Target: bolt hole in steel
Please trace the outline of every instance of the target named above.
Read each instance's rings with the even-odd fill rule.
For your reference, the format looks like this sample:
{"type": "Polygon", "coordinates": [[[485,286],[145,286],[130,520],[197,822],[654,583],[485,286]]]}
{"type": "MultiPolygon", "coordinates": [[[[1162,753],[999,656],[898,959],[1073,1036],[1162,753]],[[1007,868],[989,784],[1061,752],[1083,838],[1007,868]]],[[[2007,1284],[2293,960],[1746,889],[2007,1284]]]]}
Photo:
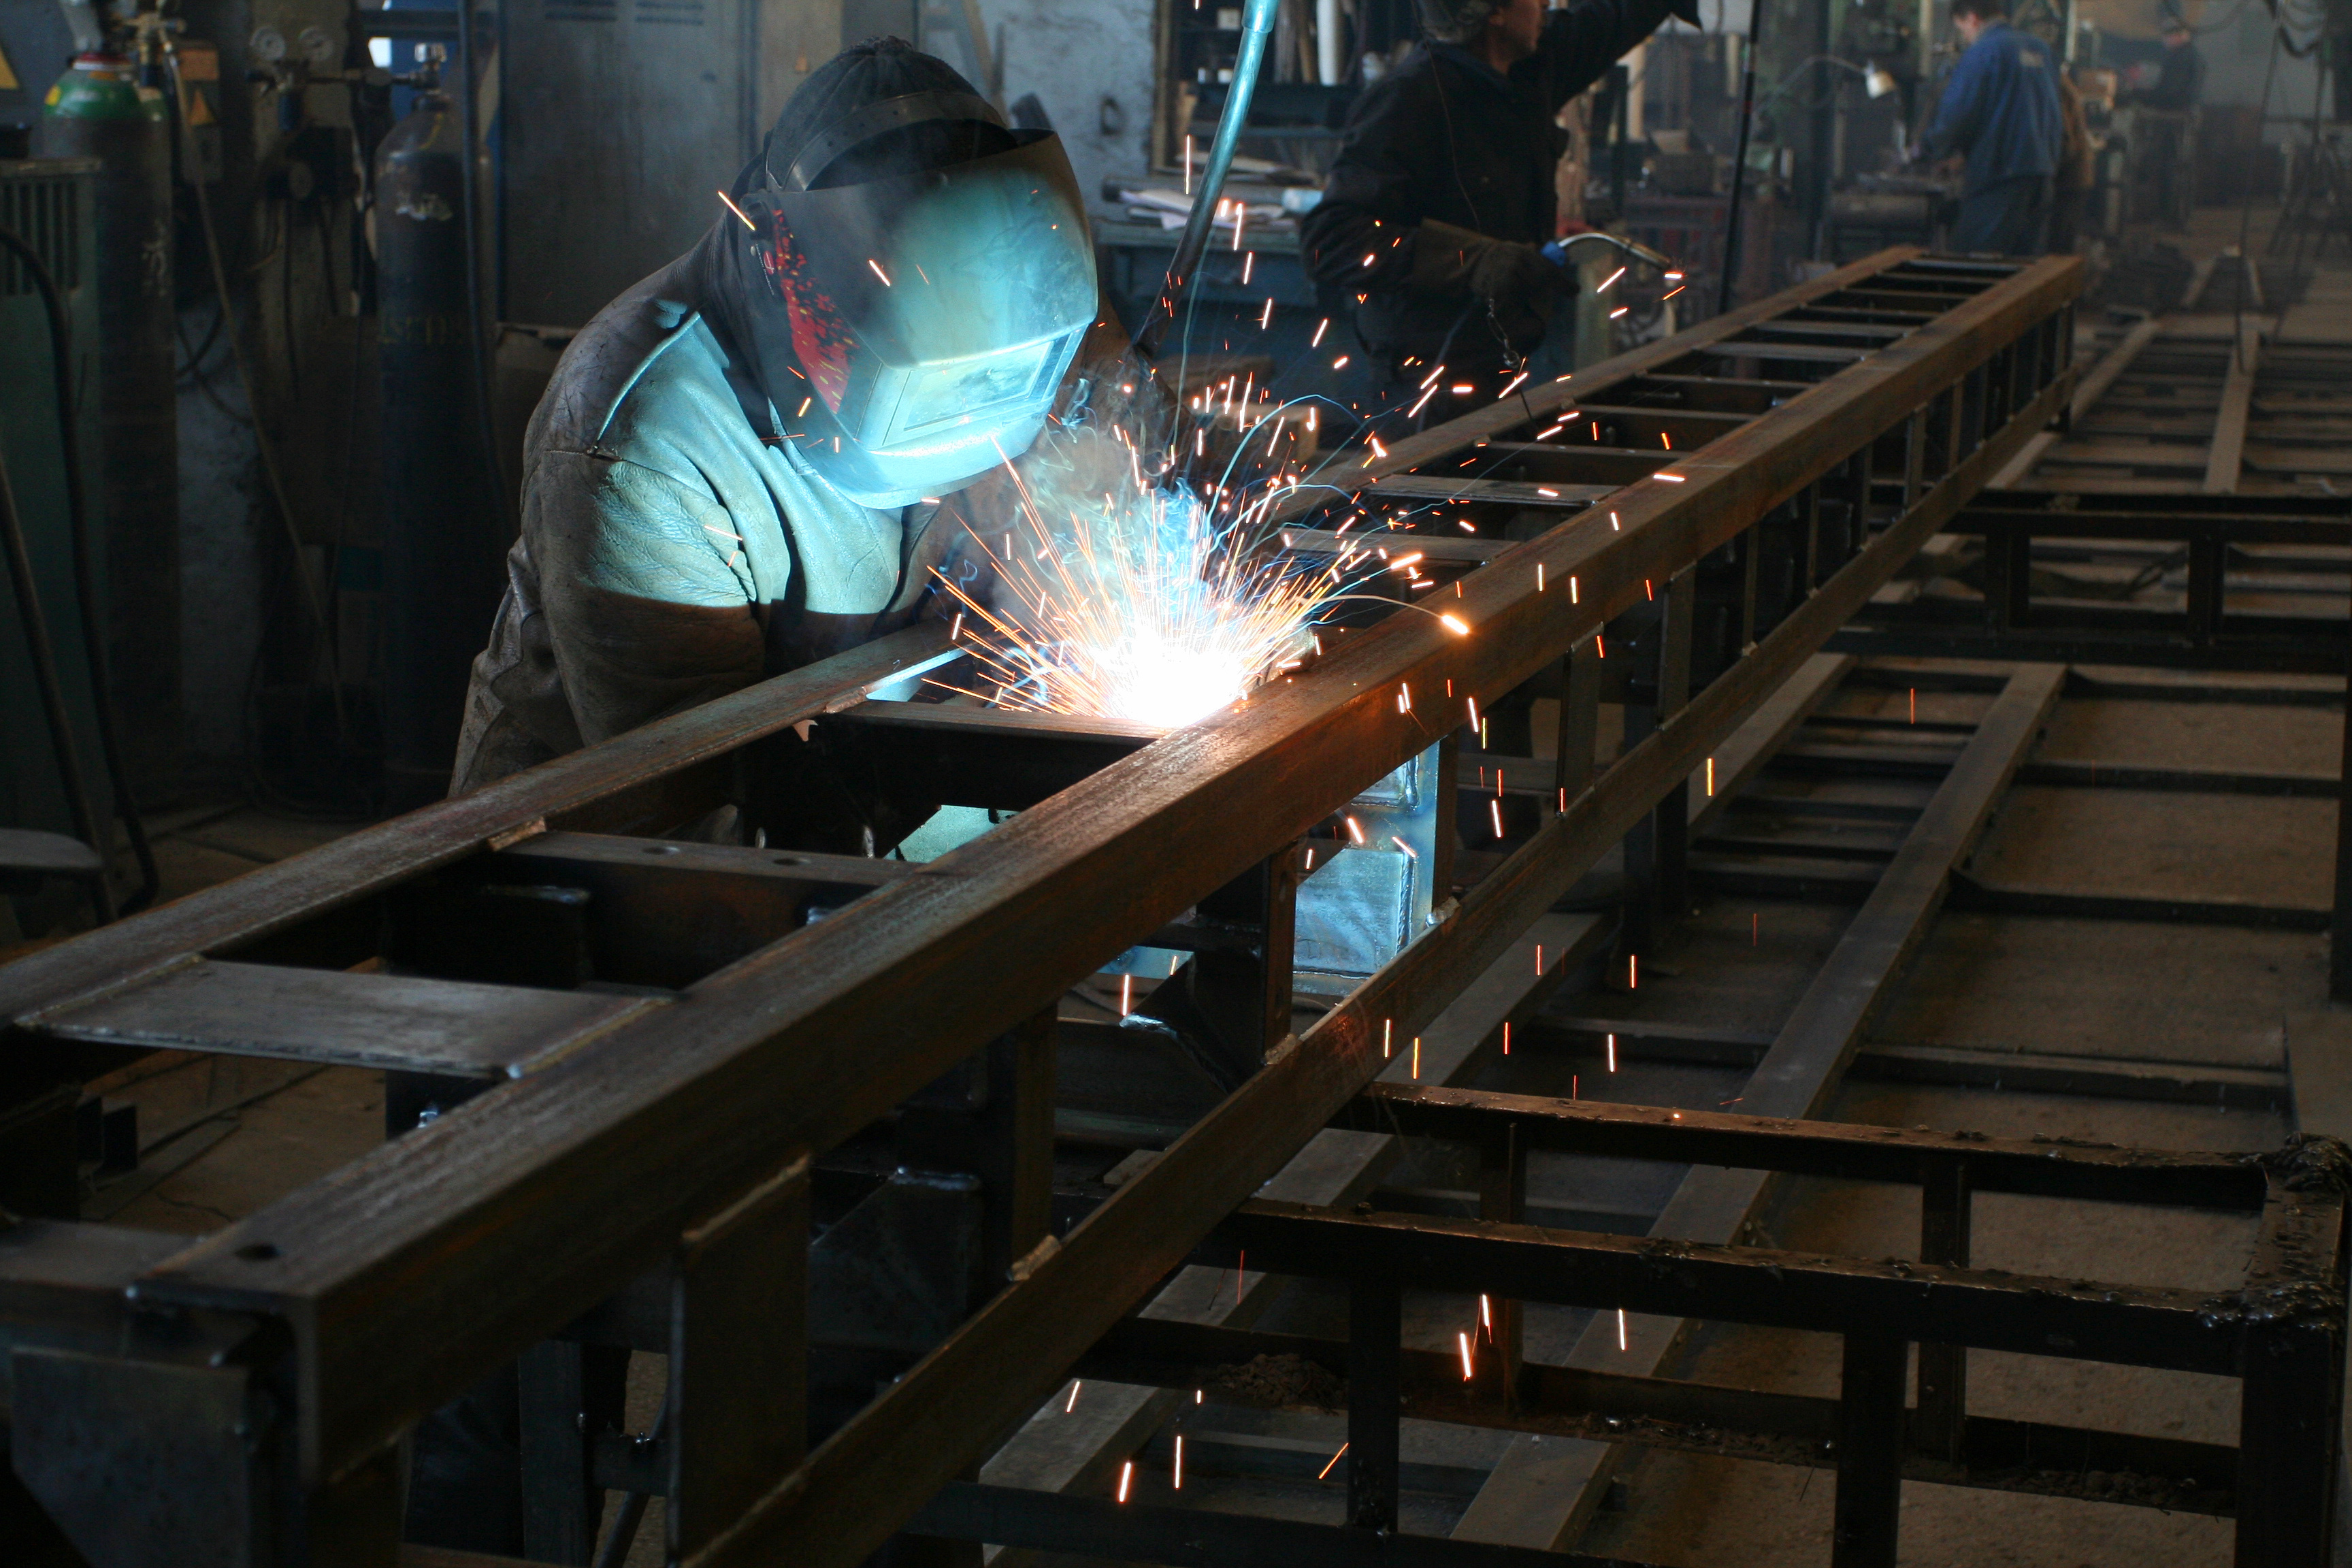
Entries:
{"type": "Polygon", "coordinates": [[[808,863],[803,858],[785,856],[775,858],[773,863],[779,866],[789,867],[804,865],[808,863]]]}
{"type": "Polygon", "coordinates": [[[646,847],[644,852],[652,855],[673,855],[678,853],[678,847],[671,845],[654,845],[646,847]]]}
{"type": "Polygon", "coordinates": [[[279,1249],[276,1245],[265,1242],[247,1244],[236,1249],[236,1256],[242,1259],[257,1262],[272,1260],[281,1256],[279,1249]]]}

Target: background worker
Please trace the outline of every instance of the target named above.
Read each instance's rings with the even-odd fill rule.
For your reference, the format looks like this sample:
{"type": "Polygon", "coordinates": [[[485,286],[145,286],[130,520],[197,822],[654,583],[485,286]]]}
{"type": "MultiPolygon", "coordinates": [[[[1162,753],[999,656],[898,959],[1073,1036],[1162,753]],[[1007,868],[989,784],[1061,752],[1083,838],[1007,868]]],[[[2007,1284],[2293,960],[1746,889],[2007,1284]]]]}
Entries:
{"type": "Polygon", "coordinates": [[[1553,173],[1563,146],[1557,113],[1671,14],[1696,25],[1696,0],[1587,0],[1569,9],[1546,11],[1544,0],[1419,0],[1426,39],[1356,101],[1321,201],[1301,225],[1308,268],[1329,313],[1351,321],[1367,352],[1399,374],[1407,361],[1447,366],[1447,382],[1466,382],[1490,396],[1542,342],[1561,300],[1574,290],[1573,273],[1539,253],[1555,237],[1558,206],[1553,173]]]}
{"type": "Polygon", "coordinates": [[[2162,38],[2164,52],[2155,69],[2154,79],[2142,86],[2136,86],[2121,95],[2121,101],[2126,105],[2182,113],[2200,104],[2206,67],[2192,28],[2179,13],[2167,6],[2162,38]]]}
{"type": "MultiPolygon", "coordinates": [[[[2163,54],[2150,79],[2120,94],[2118,103],[2133,110],[2134,160],[2146,201],[2172,229],[2186,229],[2194,202],[2196,135],[2206,67],[2190,26],[2169,3],[2164,6],[2163,54]]],[[[2143,66],[2135,68],[2136,76],[2145,79],[2150,72],[2143,66]]]]}
{"type": "Polygon", "coordinates": [[[1952,19],[1965,48],[1943,87],[1932,123],[1921,143],[1921,157],[1932,163],[1958,156],[1965,160],[1963,192],[1950,234],[1951,248],[1960,252],[2028,257],[2043,253],[2051,206],[2053,177],[2059,165],[2063,142],[2056,64],[2042,39],[2009,26],[2002,0],[1952,0],[1952,19]]]}

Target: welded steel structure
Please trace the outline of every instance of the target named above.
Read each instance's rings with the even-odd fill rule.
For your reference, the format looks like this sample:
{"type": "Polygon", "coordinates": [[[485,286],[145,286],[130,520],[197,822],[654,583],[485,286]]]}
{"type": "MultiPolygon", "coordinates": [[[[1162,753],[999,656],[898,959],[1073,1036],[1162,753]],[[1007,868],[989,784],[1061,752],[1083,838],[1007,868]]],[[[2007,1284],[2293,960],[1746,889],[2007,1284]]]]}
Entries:
{"type": "MultiPolygon", "coordinates": [[[[15,1469],[99,1564],[395,1563],[398,1439],[418,1417],[514,1357],[558,1411],[583,1339],[666,1350],[671,1384],[662,1439],[634,1447],[555,1423],[543,1502],[590,1476],[665,1494],[674,1561],[853,1565],[899,1530],[1169,1562],[1558,1563],[1556,1555],[1393,1535],[1400,1410],[1544,1431],[1628,1414],[1753,1434],[1756,1456],[1837,1466],[1841,1564],[1892,1563],[1896,1489],[1906,1474],[2005,1485],[2002,1455],[2062,1442],[2174,1479],[2164,1496],[2237,1516],[2244,1563],[2324,1562],[2342,1380],[2342,1173],[2328,1144],[2252,1165],[1806,1124],[1860,1037],[1855,965],[1882,976],[1907,947],[2056,693],[2056,675],[2029,666],[1839,952],[1802,1044],[1766,1054],[1744,1118],[1528,1100],[1443,1089],[1607,940],[1632,958],[1676,897],[1687,824],[1756,763],[1755,727],[1794,722],[1812,655],[2066,403],[2077,261],[1991,264],[1889,252],[1364,458],[1344,457],[1358,500],[1289,514],[1289,548],[1324,552],[1350,508],[1435,498],[1497,526],[1416,542],[1466,637],[1420,614],[1382,618],[1237,709],[1176,733],[868,700],[869,693],[958,656],[936,626],[897,635],[0,969],[16,1067],[77,1048],[155,1045],[373,1065],[495,1083],[463,1107],[200,1241],[37,1219],[0,1235],[0,1307],[15,1469]],[[1181,1264],[1247,1250],[1252,1265],[1349,1279],[1356,1303],[1349,1343],[1304,1347],[1350,1377],[1350,1526],[1192,1516],[972,1483],[971,1468],[1083,1360],[1171,1387],[1251,1350],[1239,1330],[1181,1335],[1127,1315],[1181,1264]],[[1456,897],[1448,873],[1419,938],[1301,1032],[1292,1026],[1291,911],[1312,848],[1335,864],[1332,815],[1490,707],[1532,680],[1557,684],[1567,742],[1520,813],[1508,859],[1456,897]],[[982,1286],[898,1379],[808,1451],[812,1163],[894,1111],[971,1172],[982,1286]],[[1398,1289],[1438,1277],[1502,1296],[1812,1327],[1848,1334],[1846,1397],[1811,1403],[1499,1363],[1465,1386],[1399,1354],[1398,1289]],[[1733,1245],[1748,1193],[1718,1245],[1634,1242],[1525,1226],[1516,1197],[1531,1146],[1920,1183],[1930,1192],[1928,1262],[1865,1265],[1733,1245]],[[1056,1006],[1065,993],[1140,943],[1192,954],[1178,988],[1233,1088],[1142,1173],[1066,1230],[1051,1201],[1056,1006]],[[760,743],[803,724],[853,750],[921,738],[950,797],[1021,814],[943,859],[919,865],[662,840],[737,790],[760,743]],[[1966,1194],[1976,1186],[2260,1210],[2265,1237],[2244,1290],[2220,1298],[1969,1271],[1966,1194]],[[2247,1439],[2236,1453],[1969,1418],[1956,1380],[1932,1377],[1905,1447],[1904,1354],[1912,1341],[2191,1367],[2244,1377],[2247,1439]],[[1493,1173],[1484,1220],[1456,1223],[1280,1204],[1259,1188],[1325,1128],[1368,1121],[1478,1143],[1493,1173]],[[1622,838],[1654,898],[1614,932],[1549,913],[1561,893],[1622,838]],[[1643,717],[1615,762],[1594,768],[1591,725],[1605,684],[1643,717]],[[1409,1039],[1429,1079],[1396,1084],[1409,1039]]],[[[579,1522],[549,1501],[532,1555],[584,1562],[579,1522]]]]}

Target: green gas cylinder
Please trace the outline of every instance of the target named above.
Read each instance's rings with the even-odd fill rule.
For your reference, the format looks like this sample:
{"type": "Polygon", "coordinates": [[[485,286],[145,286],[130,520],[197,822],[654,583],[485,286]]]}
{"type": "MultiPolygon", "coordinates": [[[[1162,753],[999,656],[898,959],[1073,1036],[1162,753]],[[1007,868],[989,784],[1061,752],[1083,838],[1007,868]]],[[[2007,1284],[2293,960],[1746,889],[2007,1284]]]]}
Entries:
{"type": "Polygon", "coordinates": [[[44,153],[98,159],[93,276],[98,310],[100,451],[93,520],[105,565],[110,679],[132,777],[151,789],[173,781],[181,742],[181,557],[177,506],[172,138],[165,100],[159,89],[140,84],[133,62],[109,53],[79,55],[47,95],[41,133],[44,153]]]}

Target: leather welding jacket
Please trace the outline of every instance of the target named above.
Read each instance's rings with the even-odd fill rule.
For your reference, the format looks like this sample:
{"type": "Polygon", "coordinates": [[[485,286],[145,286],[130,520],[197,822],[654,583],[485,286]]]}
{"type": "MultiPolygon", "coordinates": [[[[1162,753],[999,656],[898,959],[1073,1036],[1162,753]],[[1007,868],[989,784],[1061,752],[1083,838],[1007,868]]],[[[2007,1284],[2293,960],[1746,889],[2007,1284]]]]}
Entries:
{"type": "Polygon", "coordinates": [[[951,534],[961,532],[934,504],[877,510],[837,493],[800,459],[727,329],[726,300],[718,298],[717,230],[692,251],[628,290],[601,312],[569,345],[526,431],[520,534],[509,554],[509,584],[485,649],[475,661],[452,786],[456,794],[816,659],[911,621],[951,534]]]}
{"type": "Polygon", "coordinates": [[[1328,312],[1351,317],[1366,351],[1394,362],[1408,354],[1431,359],[1452,335],[1447,359],[1458,364],[1504,354],[1482,306],[1465,287],[1433,292],[1413,286],[1419,225],[1433,220],[1507,242],[1540,246],[1557,237],[1555,169],[1566,142],[1556,123],[1558,111],[1671,15],[1696,23],[1696,0],[1583,0],[1568,9],[1549,12],[1538,49],[1504,75],[1465,47],[1440,42],[1420,46],[1356,100],[1320,202],[1301,224],[1308,268],[1328,312]]]}

